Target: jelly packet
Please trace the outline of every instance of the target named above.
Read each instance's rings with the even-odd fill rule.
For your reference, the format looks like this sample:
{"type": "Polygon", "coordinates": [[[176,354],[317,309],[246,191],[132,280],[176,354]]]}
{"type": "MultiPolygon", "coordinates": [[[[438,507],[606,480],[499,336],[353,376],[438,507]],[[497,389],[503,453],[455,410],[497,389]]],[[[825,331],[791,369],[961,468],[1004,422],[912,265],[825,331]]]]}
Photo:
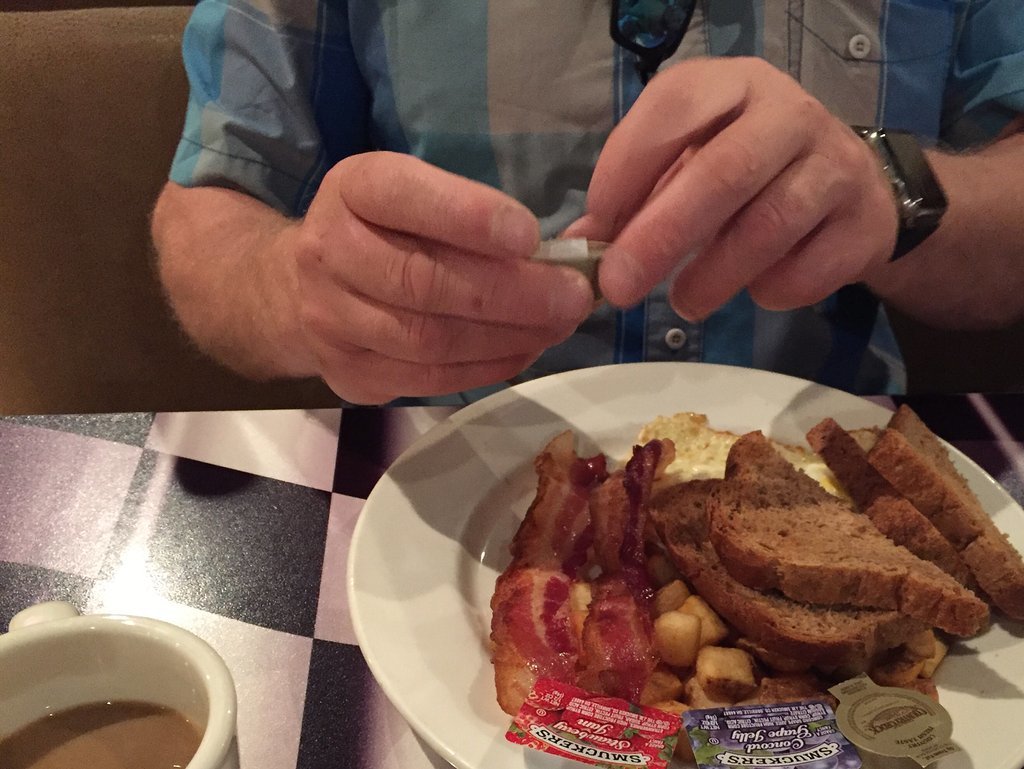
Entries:
{"type": "Polygon", "coordinates": [[[800,767],[804,769],[860,769],[862,763],[858,752],[839,730],[834,713],[827,702],[809,700],[797,702],[762,705],[739,705],[687,711],[682,716],[698,767],[704,769],[720,769],[724,767],[800,767]]]}
{"type": "Polygon", "coordinates": [[[837,721],[843,733],[868,756],[881,756],[887,765],[894,765],[895,760],[908,758],[925,768],[938,758],[959,751],[960,747],[951,741],[952,723],[950,715],[940,704],[923,693],[908,689],[878,686],[867,675],[863,674],[832,687],[829,691],[838,698],[837,721]]]}
{"type": "Polygon", "coordinates": [[[632,704],[622,699],[593,694],[582,689],[549,679],[543,678],[537,681],[506,734],[506,739],[513,743],[599,767],[641,766],[650,769],[664,769],[672,757],[681,727],[680,717],[652,708],[632,704]]]}

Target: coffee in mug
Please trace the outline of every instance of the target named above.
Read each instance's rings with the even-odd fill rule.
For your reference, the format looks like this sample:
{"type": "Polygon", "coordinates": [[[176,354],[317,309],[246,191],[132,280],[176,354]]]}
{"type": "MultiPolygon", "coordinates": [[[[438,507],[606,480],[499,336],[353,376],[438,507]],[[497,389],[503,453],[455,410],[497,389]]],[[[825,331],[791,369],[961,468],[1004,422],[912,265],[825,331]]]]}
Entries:
{"type": "Polygon", "coordinates": [[[0,769],[64,769],[81,766],[91,769],[238,769],[236,730],[236,697],[233,682],[224,662],[208,644],[182,628],[153,619],[115,615],[80,615],[69,603],[53,602],[28,608],[11,619],[10,632],[0,636],[0,769]]]}
{"type": "Polygon", "coordinates": [[[0,741],[0,769],[66,769],[70,767],[88,767],[92,769],[173,769],[186,766],[198,749],[201,733],[185,716],[170,708],[149,703],[113,701],[87,704],[47,714],[0,741]]]}

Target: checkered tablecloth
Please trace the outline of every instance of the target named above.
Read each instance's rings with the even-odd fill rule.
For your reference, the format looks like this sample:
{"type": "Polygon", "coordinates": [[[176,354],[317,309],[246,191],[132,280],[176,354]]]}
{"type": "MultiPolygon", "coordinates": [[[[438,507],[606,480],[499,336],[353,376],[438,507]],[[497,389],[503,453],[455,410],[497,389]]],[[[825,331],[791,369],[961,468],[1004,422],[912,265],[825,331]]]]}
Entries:
{"type": "MultiPolygon", "coordinates": [[[[419,436],[453,412],[442,408],[136,414],[0,418],[0,629],[20,609],[41,600],[66,599],[87,613],[112,612],[157,617],[188,628],[211,643],[224,657],[235,679],[239,698],[239,742],[243,769],[310,769],[344,767],[423,769],[448,765],[415,736],[377,688],[356,645],[349,617],[344,577],[351,531],[367,494],[390,463],[419,436]]],[[[1024,504],[1024,395],[914,398],[908,401],[937,432],[974,459],[1024,504]]]]}

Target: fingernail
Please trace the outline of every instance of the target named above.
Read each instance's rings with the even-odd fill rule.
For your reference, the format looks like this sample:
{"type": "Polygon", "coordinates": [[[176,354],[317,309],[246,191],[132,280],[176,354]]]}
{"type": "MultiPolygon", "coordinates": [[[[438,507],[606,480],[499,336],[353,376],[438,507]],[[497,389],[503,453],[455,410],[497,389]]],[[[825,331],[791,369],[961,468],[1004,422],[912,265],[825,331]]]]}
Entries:
{"type": "Polygon", "coordinates": [[[491,233],[492,241],[511,254],[518,256],[525,256],[532,253],[536,249],[540,239],[539,224],[526,207],[508,205],[502,207],[495,211],[491,225],[491,233]]]}
{"type": "Polygon", "coordinates": [[[703,320],[703,315],[701,312],[683,308],[673,307],[674,310],[682,319],[691,323],[696,323],[703,320]]]}
{"type": "Polygon", "coordinates": [[[702,318],[701,313],[688,305],[683,303],[678,295],[677,287],[673,286],[669,292],[669,302],[670,306],[675,313],[683,319],[689,322],[699,322],[702,318]]]}
{"type": "Polygon", "coordinates": [[[668,297],[670,306],[676,314],[688,322],[695,323],[705,320],[714,308],[708,307],[706,302],[699,302],[700,296],[694,296],[693,292],[686,290],[687,286],[683,282],[683,276],[677,276],[670,289],[668,297]]]}
{"type": "Polygon", "coordinates": [[[601,291],[611,304],[621,307],[633,306],[642,298],[646,290],[640,265],[634,258],[617,246],[612,245],[607,249],[601,263],[599,275],[601,291]]]}

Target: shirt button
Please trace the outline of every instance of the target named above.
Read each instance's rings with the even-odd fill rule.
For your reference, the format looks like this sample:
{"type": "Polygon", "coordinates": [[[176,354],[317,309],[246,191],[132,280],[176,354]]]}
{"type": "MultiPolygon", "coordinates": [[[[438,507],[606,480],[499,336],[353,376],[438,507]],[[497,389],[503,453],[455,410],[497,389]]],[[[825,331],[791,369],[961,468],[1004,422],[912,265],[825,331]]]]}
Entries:
{"type": "Polygon", "coordinates": [[[864,59],[871,53],[872,45],[870,38],[865,34],[859,33],[852,36],[848,43],[848,50],[850,55],[854,58],[860,60],[864,59]]]}
{"type": "Polygon", "coordinates": [[[680,328],[671,328],[666,334],[664,340],[668,348],[672,350],[679,350],[686,344],[687,336],[684,330],[680,328]]]}

